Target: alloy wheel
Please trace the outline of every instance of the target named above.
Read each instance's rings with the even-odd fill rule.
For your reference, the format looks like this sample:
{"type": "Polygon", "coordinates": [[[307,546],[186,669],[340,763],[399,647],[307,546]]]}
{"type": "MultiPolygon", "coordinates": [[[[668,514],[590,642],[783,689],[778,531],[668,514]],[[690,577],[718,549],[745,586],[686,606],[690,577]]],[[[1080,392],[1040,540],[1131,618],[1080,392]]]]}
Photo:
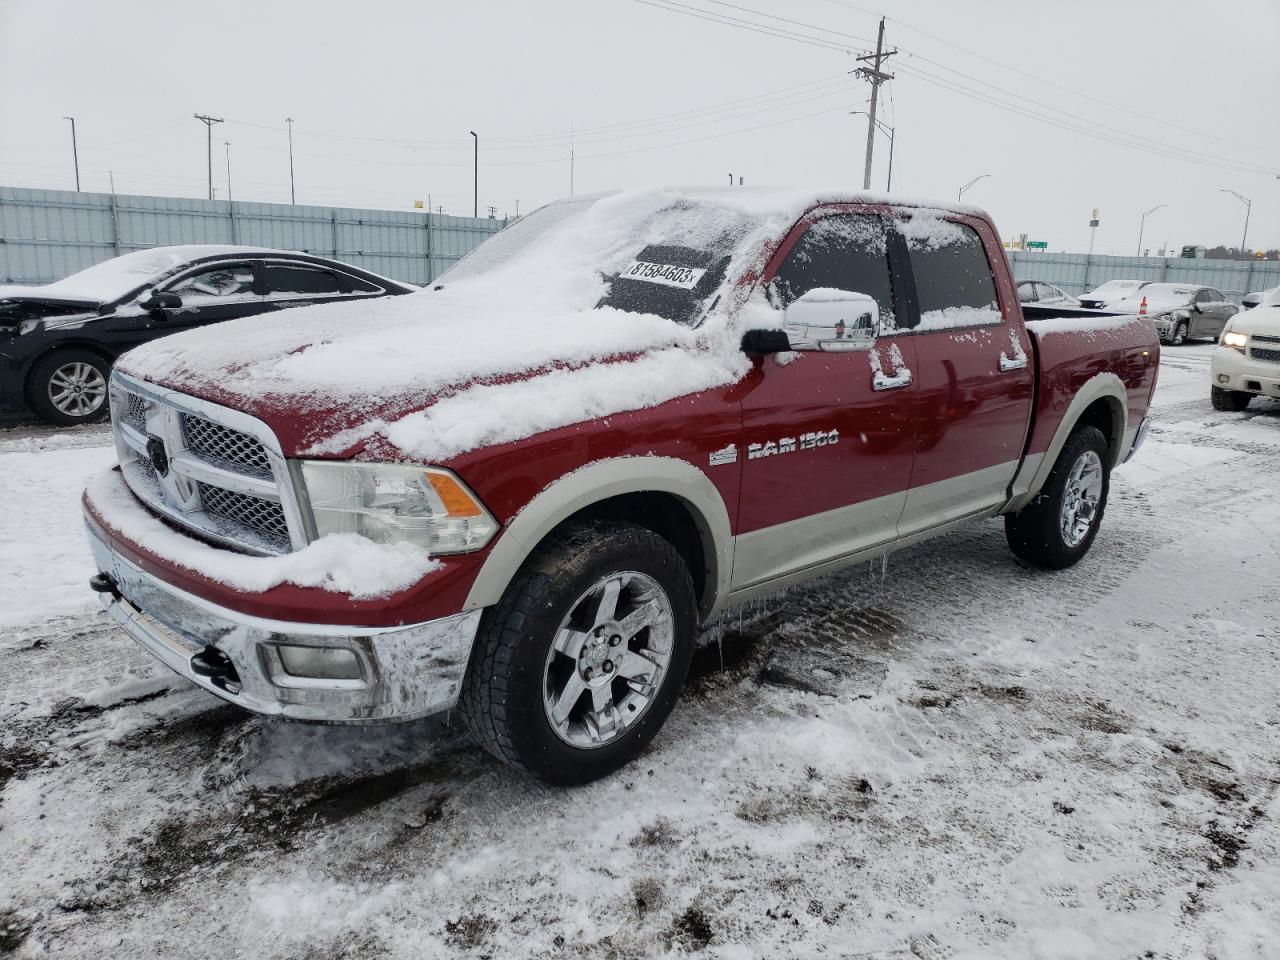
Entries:
{"type": "Polygon", "coordinates": [[[59,412],[71,417],[87,417],[97,412],[105,401],[107,393],[107,382],[101,371],[92,364],[82,361],[73,361],[57,368],[50,378],[47,389],[49,400],[59,412]]]}
{"type": "Polygon", "coordinates": [[[1094,450],[1086,450],[1077,459],[1071,468],[1063,494],[1060,518],[1060,529],[1064,543],[1069,547],[1076,547],[1086,538],[1096,519],[1103,488],[1103,471],[1101,459],[1094,450]]]}

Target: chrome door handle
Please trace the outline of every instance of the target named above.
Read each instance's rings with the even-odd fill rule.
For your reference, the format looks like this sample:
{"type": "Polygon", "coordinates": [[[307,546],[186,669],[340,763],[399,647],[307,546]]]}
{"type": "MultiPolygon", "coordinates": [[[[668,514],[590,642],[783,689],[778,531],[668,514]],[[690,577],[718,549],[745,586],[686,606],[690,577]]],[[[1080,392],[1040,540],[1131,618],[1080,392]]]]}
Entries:
{"type": "Polygon", "coordinates": [[[1002,373],[1027,368],[1028,360],[1026,356],[1010,358],[1003,353],[999,357],[999,367],[1002,373]]]}
{"type": "Polygon", "coordinates": [[[909,371],[893,376],[889,376],[879,372],[873,374],[873,390],[878,391],[884,391],[904,388],[911,385],[912,377],[909,371]]]}

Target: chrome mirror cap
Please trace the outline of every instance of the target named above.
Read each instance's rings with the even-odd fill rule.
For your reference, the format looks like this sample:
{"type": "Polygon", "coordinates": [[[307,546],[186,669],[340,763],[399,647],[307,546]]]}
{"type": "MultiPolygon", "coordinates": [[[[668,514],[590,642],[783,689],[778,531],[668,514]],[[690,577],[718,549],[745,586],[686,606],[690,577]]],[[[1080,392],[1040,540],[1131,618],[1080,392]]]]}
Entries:
{"type": "Polygon", "coordinates": [[[874,299],[862,293],[828,288],[816,288],[807,292],[788,306],[785,313],[785,328],[793,350],[834,352],[867,351],[874,345],[879,324],[879,307],[874,299]]]}

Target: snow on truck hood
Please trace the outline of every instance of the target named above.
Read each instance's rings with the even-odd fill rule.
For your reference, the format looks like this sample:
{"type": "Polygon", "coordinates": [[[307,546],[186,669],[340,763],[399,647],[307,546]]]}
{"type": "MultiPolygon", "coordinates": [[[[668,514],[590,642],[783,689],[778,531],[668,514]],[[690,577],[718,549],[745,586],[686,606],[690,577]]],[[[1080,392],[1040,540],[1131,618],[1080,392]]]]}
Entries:
{"type": "Polygon", "coordinates": [[[807,209],[824,200],[888,200],[879,196],[775,190],[637,190],[550,204],[497,234],[422,293],[361,302],[323,305],[237,320],[153,341],[125,355],[118,364],[122,372],[248,411],[266,420],[307,410],[311,421],[298,455],[345,455],[377,437],[387,440],[408,459],[439,462],[466,451],[617,413],[653,406],[680,396],[738,381],[750,367],[738,344],[748,313],[754,326],[779,326],[782,315],[759,303],[730,320],[735,280],[759,270],[778,240],[807,209]]]}

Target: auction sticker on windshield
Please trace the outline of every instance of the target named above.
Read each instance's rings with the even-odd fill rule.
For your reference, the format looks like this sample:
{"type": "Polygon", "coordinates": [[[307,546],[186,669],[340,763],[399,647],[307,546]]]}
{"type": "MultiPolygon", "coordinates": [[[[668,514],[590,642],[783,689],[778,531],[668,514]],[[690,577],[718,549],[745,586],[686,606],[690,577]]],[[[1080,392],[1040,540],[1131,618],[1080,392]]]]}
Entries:
{"type": "Polygon", "coordinates": [[[619,278],[624,278],[656,283],[688,290],[692,290],[706,272],[705,268],[682,267],[637,260],[619,274],[619,278]]]}

